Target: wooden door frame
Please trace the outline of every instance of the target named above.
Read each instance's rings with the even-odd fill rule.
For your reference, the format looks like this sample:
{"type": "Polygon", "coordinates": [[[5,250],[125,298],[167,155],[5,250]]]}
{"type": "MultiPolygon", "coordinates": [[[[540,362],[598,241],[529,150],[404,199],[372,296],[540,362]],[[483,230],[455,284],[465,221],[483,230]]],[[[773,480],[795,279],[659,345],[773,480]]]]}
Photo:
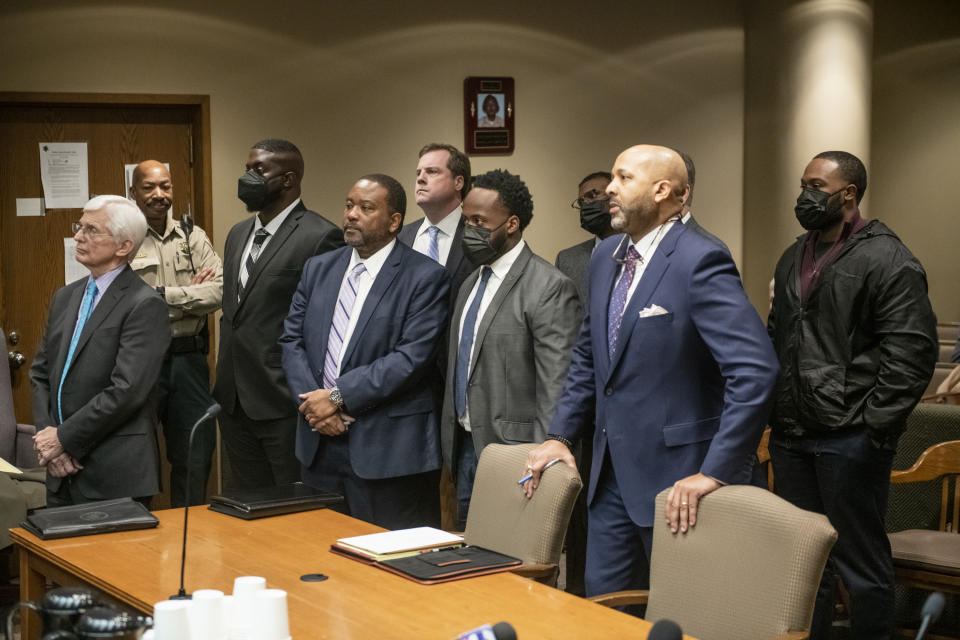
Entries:
{"type": "Polygon", "coordinates": [[[199,162],[194,161],[193,174],[194,184],[199,186],[198,210],[193,215],[198,224],[213,241],[212,222],[212,190],[210,124],[210,95],[171,94],[66,93],[50,92],[14,92],[0,91],[0,107],[12,106],[59,107],[122,107],[151,107],[192,108],[194,112],[192,121],[193,135],[194,152],[199,162]]]}
{"type": "MultiPolygon", "coordinates": [[[[194,163],[192,168],[196,206],[192,212],[197,225],[206,232],[212,243],[214,243],[212,197],[212,167],[210,133],[210,95],[187,94],[93,93],[67,92],[22,92],[0,91],[0,107],[105,107],[186,108],[192,111],[191,127],[194,163]]],[[[218,455],[211,468],[215,479],[215,491],[219,491],[222,480],[222,472],[218,455]]],[[[216,343],[216,323],[209,323],[211,347],[216,343]]],[[[208,355],[211,371],[215,371],[215,351],[212,347],[208,355]]],[[[0,297],[0,317],[4,316],[3,301],[0,297]]],[[[0,263],[0,283],[4,275],[0,263]]]]}

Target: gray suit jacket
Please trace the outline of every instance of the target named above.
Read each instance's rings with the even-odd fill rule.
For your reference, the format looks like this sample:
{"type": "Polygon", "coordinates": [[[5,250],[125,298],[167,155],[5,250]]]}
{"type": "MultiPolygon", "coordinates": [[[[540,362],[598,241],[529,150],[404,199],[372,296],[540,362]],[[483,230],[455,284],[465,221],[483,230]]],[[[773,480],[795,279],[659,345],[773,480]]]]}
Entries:
{"type": "MultiPolygon", "coordinates": [[[[34,420],[38,429],[58,425],[58,437],[65,451],[78,460],[84,468],[69,479],[77,491],[89,500],[151,496],[159,491],[159,462],[155,431],[157,421],[155,387],[170,340],[166,303],[127,266],[116,278],[100,299],[83,329],[61,393],[63,422],[58,419],[57,392],[87,281],[83,278],[60,289],[53,295],[47,326],[30,370],[33,398],[34,420]]],[[[47,486],[52,491],[58,490],[63,480],[47,474],[47,486]]]]}
{"type": "Polygon", "coordinates": [[[596,245],[595,237],[584,242],[560,251],[556,258],[555,264],[558,269],[573,281],[576,286],[582,304],[587,300],[589,265],[593,250],[596,245]]]}
{"type": "MultiPolygon", "coordinates": [[[[474,444],[478,457],[486,444],[540,442],[544,440],[562,388],[578,331],[581,308],[574,284],[553,266],[534,254],[527,245],[520,253],[479,322],[468,384],[467,399],[474,444]]],[[[461,431],[455,413],[453,398],[459,328],[466,301],[479,275],[478,268],[464,283],[458,295],[450,325],[449,354],[441,426],[441,444],[445,462],[455,474],[456,439],[461,431]]]]}

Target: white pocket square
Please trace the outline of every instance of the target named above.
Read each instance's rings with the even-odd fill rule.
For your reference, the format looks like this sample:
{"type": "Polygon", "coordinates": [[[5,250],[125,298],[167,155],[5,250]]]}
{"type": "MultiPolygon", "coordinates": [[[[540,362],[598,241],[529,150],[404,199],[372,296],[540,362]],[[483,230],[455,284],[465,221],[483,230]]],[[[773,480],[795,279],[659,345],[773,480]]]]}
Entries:
{"type": "Polygon", "coordinates": [[[654,304],[641,310],[638,315],[639,318],[644,318],[668,314],[668,311],[658,305],[654,304]]]}

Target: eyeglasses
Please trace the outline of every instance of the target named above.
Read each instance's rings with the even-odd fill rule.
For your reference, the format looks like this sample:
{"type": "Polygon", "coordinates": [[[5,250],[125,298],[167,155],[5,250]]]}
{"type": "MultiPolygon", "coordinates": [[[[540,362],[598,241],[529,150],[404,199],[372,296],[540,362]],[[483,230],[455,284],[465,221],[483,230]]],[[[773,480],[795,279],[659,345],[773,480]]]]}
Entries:
{"type": "Polygon", "coordinates": [[[88,238],[103,236],[111,236],[111,232],[105,232],[101,231],[92,225],[79,222],[75,222],[71,224],[71,228],[74,235],[79,233],[88,238]]]}
{"type": "Polygon", "coordinates": [[[573,208],[579,210],[585,203],[600,200],[607,200],[608,198],[603,191],[592,190],[587,192],[580,197],[574,200],[570,205],[573,208]]]}

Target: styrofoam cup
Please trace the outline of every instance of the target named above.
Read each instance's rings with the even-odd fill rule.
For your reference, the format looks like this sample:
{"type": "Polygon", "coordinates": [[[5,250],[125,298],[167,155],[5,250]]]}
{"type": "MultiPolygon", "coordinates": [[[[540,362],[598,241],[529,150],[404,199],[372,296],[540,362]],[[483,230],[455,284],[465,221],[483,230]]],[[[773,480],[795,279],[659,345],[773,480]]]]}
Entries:
{"type": "Polygon", "coordinates": [[[290,637],[287,607],[287,592],[279,589],[267,589],[256,593],[254,600],[253,636],[258,640],[288,640],[290,637]]]}
{"type": "Polygon", "coordinates": [[[191,639],[190,616],[191,601],[186,600],[166,600],[155,603],[153,615],[155,640],[187,640],[191,639]]]}
{"type": "Polygon", "coordinates": [[[224,595],[222,591],[211,589],[202,589],[193,592],[192,605],[190,613],[191,629],[194,638],[205,640],[225,640],[227,636],[227,628],[224,610],[224,595]]]}

